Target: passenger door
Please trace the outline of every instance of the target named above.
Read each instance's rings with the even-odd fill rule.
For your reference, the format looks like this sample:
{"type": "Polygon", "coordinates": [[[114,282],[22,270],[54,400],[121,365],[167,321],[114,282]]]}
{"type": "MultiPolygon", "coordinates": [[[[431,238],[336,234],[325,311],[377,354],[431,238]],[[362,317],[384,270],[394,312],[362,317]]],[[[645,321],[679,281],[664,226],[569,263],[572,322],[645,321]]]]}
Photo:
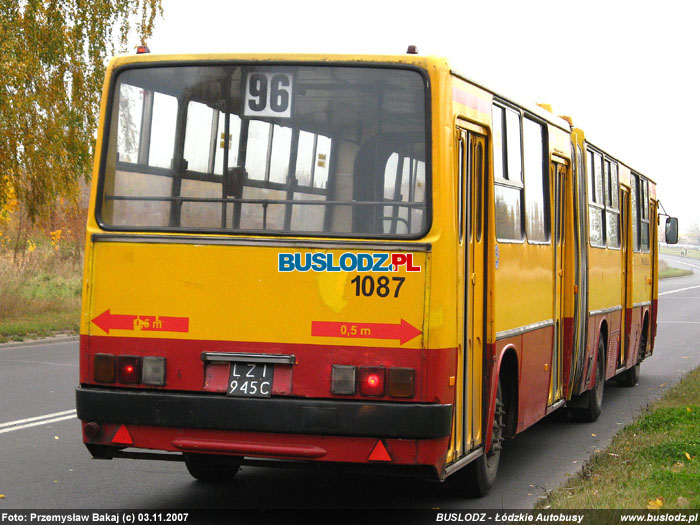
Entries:
{"type": "Polygon", "coordinates": [[[458,127],[457,140],[459,160],[458,175],[458,224],[460,272],[462,276],[458,290],[458,298],[461,313],[458,317],[462,342],[459,356],[461,372],[458,376],[459,385],[455,422],[455,459],[459,459],[483,442],[482,413],[483,364],[485,325],[484,301],[485,271],[484,265],[486,237],[484,232],[485,220],[484,199],[486,152],[486,139],[484,134],[458,127]]]}
{"type": "Polygon", "coordinates": [[[620,349],[619,360],[615,368],[620,368],[624,366],[630,351],[630,329],[632,318],[631,314],[633,306],[631,294],[632,284],[631,280],[632,276],[632,259],[633,247],[629,242],[630,236],[628,231],[630,219],[630,209],[629,205],[630,201],[630,197],[629,190],[621,185],[621,240],[622,288],[622,295],[621,302],[623,310],[621,331],[624,335],[623,342],[620,349]]]}
{"type": "Polygon", "coordinates": [[[554,195],[553,243],[554,247],[554,303],[553,307],[554,329],[554,337],[551,366],[550,390],[547,404],[551,405],[563,397],[562,365],[563,359],[563,337],[564,307],[565,303],[563,295],[565,288],[564,270],[565,266],[565,235],[564,226],[566,214],[566,166],[560,161],[554,161],[551,165],[551,174],[553,179],[554,195]]]}

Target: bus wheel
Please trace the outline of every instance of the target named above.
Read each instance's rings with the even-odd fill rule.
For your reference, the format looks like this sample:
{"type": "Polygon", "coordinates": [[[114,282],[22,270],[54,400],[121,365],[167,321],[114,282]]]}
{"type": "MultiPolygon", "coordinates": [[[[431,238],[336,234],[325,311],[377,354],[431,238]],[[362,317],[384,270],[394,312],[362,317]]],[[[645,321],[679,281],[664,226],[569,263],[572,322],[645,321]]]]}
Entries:
{"type": "Polygon", "coordinates": [[[596,373],[594,387],[590,390],[581,395],[576,407],[572,409],[572,414],[576,420],[587,422],[593,422],[598,418],[602,410],[603,393],[605,381],[605,340],[600,334],[598,347],[596,373]]]}
{"type": "Polygon", "coordinates": [[[640,374],[640,363],[637,363],[636,365],[628,369],[617,376],[616,379],[617,384],[624,387],[631,387],[635,386],[638,382],[640,374]]]}
{"type": "Polygon", "coordinates": [[[638,383],[640,374],[641,361],[640,361],[647,344],[647,332],[645,327],[642,333],[637,354],[637,364],[622,373],[615,378],[618,385],[626,387],[633,387],[638,383]]]}
{"type": "Polygon", "coordinates": [[[503,402],[502,389],[499,381],[495,406],[491,446],[489,452],[484,454],[456,473],[449,479],[454,491],[460,494],[472,497],[480,497],[486,495],[496,480],[502,445],[504,440],[506,415],[505,406],[503,402]]]}
{"type": "Polygon", "coordinates": [[[243,457],[233,456],[223,456],[203,454],[188,454],[184,454],[186,468],[191,475],[198,480],[204,482],[223,482],[231,480],[237,474],[243,461],[243,457]]]}

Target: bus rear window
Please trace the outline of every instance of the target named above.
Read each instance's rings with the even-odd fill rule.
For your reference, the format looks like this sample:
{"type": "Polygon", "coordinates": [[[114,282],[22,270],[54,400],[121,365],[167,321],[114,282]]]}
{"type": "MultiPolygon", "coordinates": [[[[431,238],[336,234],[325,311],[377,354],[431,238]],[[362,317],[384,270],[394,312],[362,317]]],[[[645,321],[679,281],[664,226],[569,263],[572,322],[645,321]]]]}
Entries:
{"type": "Polygon", "coordinates": [[[172,231],[213,231],[234,233],[417,237],[428,228],[429,145],[427,139],[426,80],[418,71],[398,68],[247,64],[243,65],[219,65],[143,67],[121,70],[114,83],[113,102],[102,167],[98,220],[108,229],[172,231]]]}

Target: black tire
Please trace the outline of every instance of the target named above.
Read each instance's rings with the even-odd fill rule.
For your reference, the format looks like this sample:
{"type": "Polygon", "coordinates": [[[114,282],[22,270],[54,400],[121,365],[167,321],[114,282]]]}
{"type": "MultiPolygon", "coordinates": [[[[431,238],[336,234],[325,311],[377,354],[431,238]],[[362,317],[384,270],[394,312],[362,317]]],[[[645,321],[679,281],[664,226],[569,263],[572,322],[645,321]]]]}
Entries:
{"type": "Polygon", "coordinates": [[[505,406],[503,402],[502,389],[499,380],[494,416],[491,446],[489,452],[481,456],[451,476],[449,482],[452,490],[457,494],[472,497],[481,497],[486,495],[494,484],[496,480],[502,445],[504,439],[506,415],[505,406]]]}
{"type": "Polygon", "coordinates": [[[617,376],[616,379],[617,384],[624,387],[633,387],[638,383],[640,375],[641,359],[646,350],[647,340],[647,331],[646,324],[642,333],[639,346],[637,350],[636,365],[626,370],[617,376]]]}
{"type": "Polygon", "coordinates": [[[232,480],[239,470],[242,464],[243,457],[235,456],[225,456],[202,454],[184,454],[186,467],[189,473],[196,479],[203,482],[221,483],[232,480]]]}
{"type": "Polygon", "coordinates": [[[640,374],[640,363],[637,364],[621,373],[616,377],[616,381],[618,385],[625,387],[631,387],[635,386],[638,382],[640,374]]]}
{"type": "Polygon", "coordinates": [[[596,360],[596,372],[594,385],[592,389],[583,393],[577,403],[577,407],[571,409],[571,413],[575,419],[585,422],[593,422],[598,418],[602,410],[603,393],[605,381],[605,353],[606,346],[602,333],[599,339],[598,350],[596,360]]]}

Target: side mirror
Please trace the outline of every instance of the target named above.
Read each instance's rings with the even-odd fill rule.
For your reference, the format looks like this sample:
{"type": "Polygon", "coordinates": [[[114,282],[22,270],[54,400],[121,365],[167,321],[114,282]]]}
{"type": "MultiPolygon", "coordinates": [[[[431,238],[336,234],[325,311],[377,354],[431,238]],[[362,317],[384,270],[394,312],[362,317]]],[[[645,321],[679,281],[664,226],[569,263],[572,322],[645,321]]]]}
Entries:
{"type": "Polygon", "coordinates": [[[667,217],[665,225],[665,242],[668,244],[676,244],[678,241],[678,219],[674,217],[667,217]]]}

